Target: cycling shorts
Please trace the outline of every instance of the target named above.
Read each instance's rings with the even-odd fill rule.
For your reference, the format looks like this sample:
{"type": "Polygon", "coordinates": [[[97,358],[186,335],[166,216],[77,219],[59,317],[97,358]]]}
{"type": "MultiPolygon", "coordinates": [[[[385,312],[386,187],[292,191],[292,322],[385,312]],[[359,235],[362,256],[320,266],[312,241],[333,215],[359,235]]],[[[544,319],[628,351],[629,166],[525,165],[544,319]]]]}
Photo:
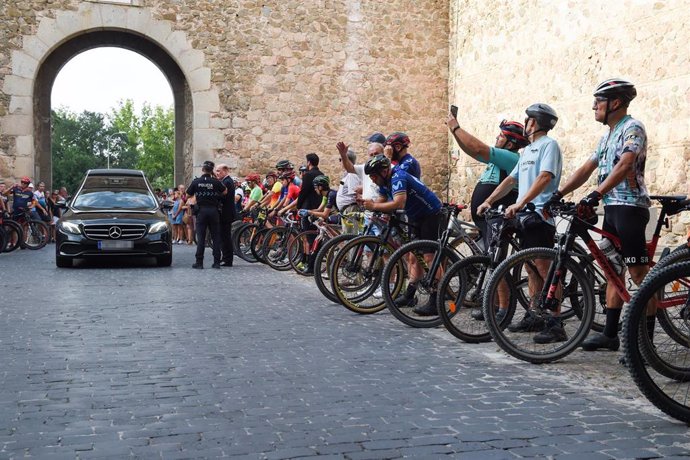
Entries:
{"type": "Polygon", "coordinates": [[[546,222],[542,222],[538,224],[534,224],[526,231],[518,230],[517,235],[521,249],[525,249],[539,247],[553,248],[555,241],[555,237],[556,227],[546,222]]]}
{"type": "Polygon", "coordinates": [[[442,231],[441,227],[447,223],[445,219],[446,214],[441,212],[436,213],[436,214],[425,217],[421,220],[410,222],[413,226],[414,230],[414,237],[417,239],[438,240],[442,231]]]}
{"type": "Polygon", "coordinates": [[[633,206],[610,205],[604,207],[604,222],[602,226],[603,230],[619,238],[620,240],[623,258],[627,266],[648,265],[650,261],[646,245],[646,239],[645,232],[650,216],[648,208],[633,206]]]}

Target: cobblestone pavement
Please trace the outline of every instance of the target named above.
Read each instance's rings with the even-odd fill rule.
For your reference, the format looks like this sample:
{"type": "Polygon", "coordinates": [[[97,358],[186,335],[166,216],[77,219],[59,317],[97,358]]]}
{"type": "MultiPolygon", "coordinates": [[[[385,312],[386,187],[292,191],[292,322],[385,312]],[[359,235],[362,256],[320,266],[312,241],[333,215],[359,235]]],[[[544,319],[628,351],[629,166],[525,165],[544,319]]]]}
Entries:
{"type": "Polygon", "coordinates": [[[686,457],[690,455],[689,427],[665,417],[640,396],[613,353],[589,355],[579,351],[556,365],[533,366],[508,358],[492,344],[473,346],[460,343],[442,330],[417,330],[406,327],[386,313],[362,317],[325,301],[309,279],[240,261],[234,268],[192,270],[193,248],[176,246],[173,268],[148,267],[145,263],[85,264],[73,269],[55,269],[52,248],[0,255],[2,302],[0,306],[0,458],[34,457],[39,458],[202,458],[230,456],[273,459],[319,456],[354,459],[411,457],[496,459],[530,457],[566,459],[686,457]]]}

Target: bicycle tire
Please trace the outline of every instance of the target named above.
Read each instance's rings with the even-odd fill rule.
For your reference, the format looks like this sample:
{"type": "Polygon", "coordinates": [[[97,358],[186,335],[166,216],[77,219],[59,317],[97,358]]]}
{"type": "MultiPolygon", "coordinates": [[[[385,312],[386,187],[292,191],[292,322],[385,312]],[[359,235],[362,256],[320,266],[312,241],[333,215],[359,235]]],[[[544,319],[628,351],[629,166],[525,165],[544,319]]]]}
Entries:
{"type": "Polygon", "coordinates": [[[306,251],[309,246],[308,236],[311,235],[318,236],[318,230],[306,230],[298,233],[288,244],[288,252],[291,268],[298,274],[302,276],[312,276],[307,271],[309,263],[309,256],[306,251]]]}
{"type": "Polygon", "coordinates": [[[278,271],[287,271],[292,268],[289,261],[287,248],[290,237],[297,234],[291,228],[285,227],[273,227],[267,234],[262,244],[262,250],[265,257],[266,264],[278,271]]]}
{"type": "Polygon", "coordinates": [[[331,239],[323,244],[316,256],[314,268],[314,279],[318,289],[327,299],[335,303],[340,303],[339,299],[332,289],[332,285],[330,277],[332,273],[332,262],[340,248],[338,248],[357,236],[353,234],[341,234],[331,239]]]}
{"type": "Polygon", "coordinates": [[[491,259],[483,254],[469,257],[458,261],[449,267],[439,282],[438,292],[454,292],[454,298],[438,297],[438,310],[444,326],[452,335],[467,343],[479,343],[491,341],[491,336],[486,326],[485,321],[474,319],[471,312],[481,310],[482,300],[482,288],[488,280],[491,270],[491,259]]]}
{"type": "Polygon", "coordinates": [[[22,246],[24,240],[23,231],[20,225],[16,222],[12,220],[4,220],[2,226],[6,233],[7,238],[4,247],[0,252],[12,252],[22,246]]]}
{"type": "Polygon", "coordinates": [[[45,247],[50,237],[49,227],[44,222],[37,220],[30,220],[22,223],[22,229],[24,233],[24,247],[31,250],[37,250],[45,247]]]}
{"type": "MultiPolygon", "coordinates": [[[[7,234],[3,227],[0,227],[0,248],[4,248],[6,246],[8,238],[7,239],[7,234]]],[[[0,251],[0,252],[4,252],[5,251],[0,251]]]]}
{"type": "Polygon", "coordinates": [[[250,243],[253,236],[258,229],[258,224],[252,223],[240,227],[237,233],[233,235],[233,242],[236,255],[242,259],[250,263],[254,263],[259,262],[252,256],[250,243]]]}
{"type": "MultiPolygon", "coordinates": [[[[664,266],[647,276],[631,301],[623,319],[623,342],[626,362],[631,376],[640,390],[652,404],[670,416],[686,423],[690,423],[690,363],[690,346],[660,337],[663,329],[656,328],[651,339],[647,331],[646,318],[647,302],[669,284],[676,282],[681,278],[685,279],[690,278],[690,262],[685,261],[664,266]]],[[[689,305],[687,292],[679,300],[689,305]]]]}
{"type": "MultiPolygon", "coordinates": [[[[378,236],[366,235],[357,237],[349,241],[338,253],[333,262],[331,277],[332,289],[341,304],[349,310],[359,314],[373,314],[385,309],[386,305],[382,295],[377,295],[377,291],[380,287],[385,256],[393,253],[394,249],[389,243],[383,243],[378,236]],[[374,254],[380,254],[378,258],[374,258],[374,254]]],[[[402,287],[400,282],[398,286],[392,286],[396,296],[402,287]]],[[[399,266],[399,279],[403,279],[404,267],[399,266]]]]}
{"type": "MultiPolygon", "coordinates": [[[[688,315],[690,312],[682,307],[671,307],[657,309],[656,317],[660,325],[666,333],[678,343],[687,343],[690,338],[690,331],[687,326],[688,315]]],[[[690,261],[690,248],[685,244],[676,248],[654,265],[646,277],[652,276],[656,272],[670,265],[686,261],[690,261]]],[[[659,296],[663,302],[666,292],[660,291],[659,296]]]]}
{"type": "MultiPolygon", "coordinates": [[[[429,316],[420,316],[413,310],[419,305],[423,305],[428,302],[433,301],[434,306],[438,306],[438,300],[433,300],[432,295],[437,289],[439,279],[433,279],[430,286],[424,286],[423,281],[428,276],[425,272],[416,290],[413,305],[403,307],[396,305],[389,289],[391,284],[390,280],[398,263],[404,263],[404,258],[408,254],[414,253],[417,260],[423,261],[423,253],[438,253],[439,242],[434,240],[417,240],[405,244],[396,250],[389,259],[384,268],[381,285],[384,300],[387,308],[398,320],[411,327],[422,328],[436,327],[442,324],[442,318],[437,314],[429,316]]],[[[447,246],[442,249],[442,264],[449,265],[460,260],[461,255],[447,246]]],[[[421,266],[426,271],[426,261],[421,266]]],[[[408,284],[403,281],[403,288],[408,284]]],[[[452,296],[452,292],[446,294],[452,296]]]]}
{"type": "Polygon", "coordinates": [[[256,232],[252,238],[250,245],[250,250],[252,255],[257,261],[266,264],[262,249],[264,240],[267,234],[271,228],[264,227],[256,232]]]}
{"type": "MultiPolygon", "coordinates": [[[[493,310],[496,299],[497,284],[504,279],[509,284],[511,300],[512,310],[516,301],[512,298],[517,296],[513,279],[517,277],[510,271],[515,267],[522,266],[521,270],[528,270],[536,265],[529,260],[542,259],[555,261],[557,250],[546,248],[531,248],[517,252],[499,264],[494,271],[484,291],[483,310],[486,323],[493,340],[508,354],[521,360],[537,364],[555,361],[564,357],[573,352],[585,338],[590,330],[594,314],[594,294],[590,279],[575,259],[567,258],[564,265],[566,276],[570,274],[570,278],[565,279],[564,285],[570,285],[579,288],[578,293],[567,296],[564,288],[561,303],[569,301],[574,314],[562,322],[568,338],[562,342],[539,344],[533,341],[534,337],[540,330],[529,332],[510,332],[509,328],[503,326],[507,324],[506,320],[497,323],[493,310]],[[572,295],[577,295],[577,303],[572,300],[572,295]]],[[[541,296],[542,288],[535,292],[536,301],[541,296]]],[[[507,314],[507,320],[513,319],[514,311],[507,314]]],[[[562,305],[562,310],[566,309],[568,305],[562,305]]]]}

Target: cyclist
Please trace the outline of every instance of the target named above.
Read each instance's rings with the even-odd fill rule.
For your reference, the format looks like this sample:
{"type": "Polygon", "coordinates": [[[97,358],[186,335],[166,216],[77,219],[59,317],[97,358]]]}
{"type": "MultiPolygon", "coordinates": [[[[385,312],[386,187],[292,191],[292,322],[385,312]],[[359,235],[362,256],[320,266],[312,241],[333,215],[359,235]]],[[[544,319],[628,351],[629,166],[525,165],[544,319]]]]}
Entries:
{"type": "Polygon", "coordinates": [[[330,189],[330,179],[324,175],[320,175],[313,179],[313,186],[322,198],[322,202],[319,208],[311,210],[301,209],[299,212],[300,217],[313,216],[321,218],[325,221],[329,220],[331,223],[335,223],[328,218],[331,217],[339,210],[336,203],[337,191],[330,189]]]}
{"type": "Polygon", "coordinates": [[[248,199],[243,208],[244,213],[249,210],[256,205],[260,203],[263,197],[263,193],[259,184],[261,180],[259,175],[255,173],[246,176],[245,180],[250,190],[248,199]]]}
{"type": "Polygon", "coordinates": [[[280,201],[277,206],[278,211],[278,215],[283,215],[283,214],[296,206],[296,201],[299,194],[300,188],[294,184],[295,174],[294,170],[288,170],[280,175],[279,179],[282,185],[280,201]]]}
{"type": "MultiPolygon", "coordinates": [[[[368,160],[365,166],[365,172],[379,188],[380,201],[364,200],[364,206],[366,210],[390,213],[399,209],[405,209],[410,226],[417,229],[416,236],[421,239],[438,240],[442,223],[441,208],[442,204],[438,197],[418,179],[402,168],[391,168],[391,161],[384,155],[378,155],[368,160]]],[[[423,272],[416,259],[412,258],[408,260],[409,283],[406,291],[393,301],[399,306],[407,306],[413,304],[418,282],[423,276],[423,272]]],[[[420,316],[431,316],[437,313],[435,294],[431,294],[426,304],[417,306],[413,311],[420,316]]],[[[424,259],[430,264],[433,258],[433,254],[424,254],[424,259]]]]}
{"type": "Polygon", "coordinates": [[[384,154],[395,164],[394,169],[401,169],[405,171],[418,179],[421,179],[421,168],[418,161],[407,151],[411,142],[409,136],[403,132],[395,132],[386,137],[386,145],[384,148],[384,154]]]}
{"type": "Polygon", "coordinates": [[[13,220],[18,218],[27,211],[29,211],[35,206],[36,202],[31,184],[30,177],[25,176],[20,179],[20,184],[16,184],[12,187],[4,192],[4,196],[12,195],[12,210],[13,220]]]}
{"type": "MultiPolygon", "coordinates": [[[[524,126],[519,122],[503,120],[499,126],[500,131],[495,140],[495,145],[491,147],[464,130],[459,124],[455,116],[449,114],[446,124],[454,137],[459,147],[467,154],[478,161],[487,165],[474,189],[471,200],[471,213],[474,223],[479,227],[487,243],[488,236],[486,220],[477,214],[477,209],[485,200],[507,176],[513,170],[519,159],[518,151],[528,145],[529,141],[524,135],[524,126]]],[[[515,203],[518,195],[517,189],[513,188],[502,198],[493,203],[494,206],[502,205],[509,206],[515,203]]]]}
{"type": "MultiPolygon", "coordinates": [[[[609,131],[600,139],[594,152],[551,199],[556,201],[585,184],[593,172],[598,169],[597,187],[579,202],[578,213],[585,218],[592,216],[601,200],[604,205],[604,220],[602,229],[620,239],[623,257],[633,282],[639,286],[649,269],[649,259],[646,247],[645,229],[649,219],[649,208],[651,204],[644,178],[647,144],[647,135],[643,124],[628,114],[628,106],[637,94],[634,84],[622,79],[615,78],[603,81],[595,88],[592,108],[595,120],[607,126],[609,131]]],[[[592,351],[600,349],[618,350],[620,343],[617,332],[623,301],[611,283],[607,283],[606,304],[606,319],[603,333],[592,334],[582,344],[583,350],[592,351]]],[[[647,324],[650,334],[654,327],[654,316],[650,315],[647,324]]],[[[623,279],[625,270],[618,275],[623,279]]],[[[650,311],[654,311],[654,305],[650,305],[650,311]]]]}
{"type": "Polygon", "coordinates": [[[271,209],[275,207],[279,200],[282,187],[282,185],[277,179],[278,175],[274,172],[268,172],[265,177],[265,183],[267,192],[264,195],[261,201],[260,205],[271,209]]]}
{"type": "MultiPolygon", "coordinates": [[[[561,179],[562,167],[562,155],[558,143],[547,134],[556,124],[558,117],[555,111],[549,105],[542,103],[534,103],[527,108],[524,126],[524,135],[531,143],[524,149],[515,168],[496,188],[477,209],[478,215],[482,214],[510,192],[517,183],[518,195],[516,203],[507,208],[505,214],[506,218],[513,218],[530,203],[534,204],[536,212],[523,214],[525,218],[518,232],[518,238],[523,249],[535,247],[553,247],[556,227],[554,220],[543,213],[543,206],[557,189],[561,179]]],[[[562,322],[558,317],[558,312],[545,323],[543,318],[531,311],[527,311],[524,317],[517,323],[507,326],[511,332],[528,332],[541,331],[532,338],[536,343],[549,343],[566,341],[567,337],[562,322]]],[[[535,264],[539,274],[528,271],[529,294],[532,298],[536,298],[542,287],[549,268],[549,260],[537,259],[535,264]]]]}

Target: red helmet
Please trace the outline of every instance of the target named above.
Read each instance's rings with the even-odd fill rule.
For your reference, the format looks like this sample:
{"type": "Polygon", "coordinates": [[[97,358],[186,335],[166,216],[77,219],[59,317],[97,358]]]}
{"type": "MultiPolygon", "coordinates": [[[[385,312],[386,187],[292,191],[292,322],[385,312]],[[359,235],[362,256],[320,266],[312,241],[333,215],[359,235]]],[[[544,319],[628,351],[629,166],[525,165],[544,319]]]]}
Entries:
{"type": "Polygon", "coordinates": [[[268,179],[268,177],[274,177],[272,178],[277,179],[278,175],[274,172],[268,172],[266,175],[266,179],[268,179]]]}
{"type": "Polygon", "coordinates": [[[251,173],[253,174],[249,174],[245,177],[245,181],[250,182],[260,183],[261,179],[259,175],[255,173],[251,173]]]}
{"type": "Polygon", "coordinates": [[[21,178],[20,182],[22,182],[31,183],[31,179],[27,176],[25,176],[21,178]]]}
{"type": "Polygon", "coordinates": [[[524,136],[524,126],[519,122],[503,120],[499,126],[501,132],[507,139],[515,145],[517,149],[521,149],[529,144],[529,140],[524,136]]]}
{"type": "Polygon", "coordinates": [[[410,144],[410,139],[408,135],[403,132],[395,132],[390,134],[386,140],[386,145],[400,144],[404,147],[408,147],[410,144]]]}
{"type": "Polygon", "coordinates": [[[290,170],[282,173],[279,177],[279,179],[286,179],[290,181],[294,179],[295,178],[295,174],[294,170],[290,170]]]}

